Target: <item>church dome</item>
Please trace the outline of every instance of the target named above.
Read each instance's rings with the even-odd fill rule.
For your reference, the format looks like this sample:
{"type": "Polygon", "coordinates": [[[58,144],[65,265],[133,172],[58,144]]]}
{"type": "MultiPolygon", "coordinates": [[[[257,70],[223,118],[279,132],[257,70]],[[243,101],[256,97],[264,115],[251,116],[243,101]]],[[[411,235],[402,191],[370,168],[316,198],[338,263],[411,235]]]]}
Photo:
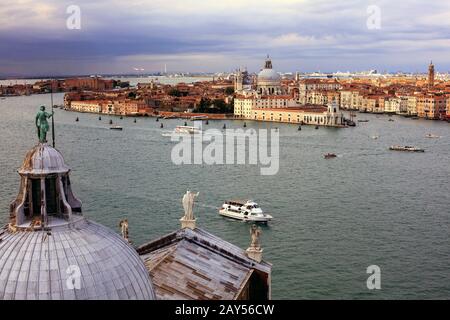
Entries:
{"type": "Polygon", "coordinates": [[[78,300],[103,299],[137,299],[150,300],[155,298],[152,282],[143,262],[133,247],[124,239],[108,228],[90,221],[83,216],[81,208],[81,201],[76,198],[72,191],[69,175],[70,169],[64,162],[62,155],[55,149],[45,143],[41,143],[29,151],[19,171],[21,181],[18,195],[10,206],[10,224],[0,229],[0,299],[78,300]]]}
{"type": "Polygon", "coordinates": [[[271,69],[262,69],[258,74],[258,81],[280,81],[281,77],[280,76],[275,70],[271,69]]]}
{"type": "Polygon", "coordinates": [[[70,168],[65,165],[64,159],[60,152],[55,149],[51,147],[46,143],[40,143],[30,150],[27,154],[19,171],[20,174],[36,174],[36,175],[52,173],[64,173],[69,172],[70,168]]]}
{"type": "Polygon", "coordinates": [[[113,299],[118,300],[133,299],[154,300],[155,297],[151,281],[143,263],[135,250],[126,241],[109,229],[105,227],[82,218],[69,225],[54,227],[49,230],[32,231],[5,229],[0,231],[0,300],[12,299],[17,300],[82,300],[113,299]]]}
{"type": "Polygon", "coordinates": [[[279,74],[272,68],[272,62],[268,55],[266,60],[264,68],[258,73],[257,80],[257,85],[259,89],[263,88],[274,87],[279,87],[281,82],[281,78],[279,74]]]}

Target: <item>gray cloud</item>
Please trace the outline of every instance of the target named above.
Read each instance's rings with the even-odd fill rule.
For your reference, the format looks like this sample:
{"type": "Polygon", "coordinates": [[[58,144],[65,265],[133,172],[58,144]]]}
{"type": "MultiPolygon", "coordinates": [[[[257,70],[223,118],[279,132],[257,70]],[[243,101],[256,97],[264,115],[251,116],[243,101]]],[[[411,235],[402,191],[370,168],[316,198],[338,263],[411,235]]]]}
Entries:
{"type": "Polygon", "coordinates": [[[135,65],[149,71],[159,71],[165,62],[171,71],[222,71],[231,70],[240,65],[247,65],[253,72],[260,68],[261,61],[266,53],[273,55],[275,66],[282,71],[313,71],[356,70],[376,68],[382,70],[424,71],[429,60],[433,59],[441,71],[450,70],[450,58],[447,53],[450,46],[450,4],[446,2],[430,2],[425,0],[375,1],[356,0],[342,1],[314,0],[238,0],[215,2],[207,0],[97,1],[78,0],[74,2],[51,0],[38,1],[28,0],[19,1],[5,0],[0,11],[0,74],[34,75],[38,74],[111,73],[130,73],[135,65]],[[82,30],[67,30],[66,25],[66,7],[72,4],[80,5],[82,20],[82,30]],[[368,5],[378,5],[381,10],[381,30],[369,30],[366,26],[368,5]]]}

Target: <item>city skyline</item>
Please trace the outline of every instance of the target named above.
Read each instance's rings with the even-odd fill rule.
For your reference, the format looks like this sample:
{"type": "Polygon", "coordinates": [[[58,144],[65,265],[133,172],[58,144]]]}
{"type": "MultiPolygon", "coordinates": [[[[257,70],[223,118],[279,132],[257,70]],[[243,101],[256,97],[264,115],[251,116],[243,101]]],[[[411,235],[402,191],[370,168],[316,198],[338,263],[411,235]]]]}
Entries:
{"type": "Polygon", "coordinates": [[[355,0],[338,3],[331,1],[286,0],[280,1],[228,1],[224,3],[213,3],[200,0],[187,2],[179,0],[142,2],[131,4],[114,1],[90,3],[84,0],[74,3],[66,1],[7,1],[0,9],[0,76],[76,75],[81,74],[131,74],[137,70],[141,73],[162,72],[167,64],[167,72],[214,72],[231,71],[240,66],[247,66],[250,72],[258,72],[266,53],[275,59],[274,68],[280,72],[357,71],[376,69],[380,72],[415,72],[426,73],[427,63],[432,59],[438,71],[445,72],[450,69],[450,59],[446,53],[450,45],[448,40],[450,9],[450,3],[431,3],[421,0],[409,2],[405,11],[405,1],[396,2],[355,0]],[[80,29],[67,29],[67,19],[72,15],[66,11],[71,4],[80,8],[80,29]],[[379,9],[379,25],[371,28],[367,25],[375,13],[371,5],[379,9]]]}

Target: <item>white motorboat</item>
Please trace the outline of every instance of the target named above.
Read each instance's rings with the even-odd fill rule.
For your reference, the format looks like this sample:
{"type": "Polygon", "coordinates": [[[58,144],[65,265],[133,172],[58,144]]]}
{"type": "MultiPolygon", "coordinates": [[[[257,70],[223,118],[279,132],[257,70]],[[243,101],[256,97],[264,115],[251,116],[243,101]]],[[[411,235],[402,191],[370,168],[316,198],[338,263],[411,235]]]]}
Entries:
{"type": "Polygon", "coordinates": [[[263,213],[263,212],[257,203],[251,200],[233,200],[229,201],[226,201],[219,210],[219,214],[223,216],[243,221],[260,222],[266,223],[274,218],[271,215],[263,213]]]}
{"type": "Polygon", "coordinates": [[[191,126],[177,126],[174,131],[174,133],[179,134],[198,134],[202,132],[199,128],[191,126]]]}
{"type": "Polygon", "coordinates": [[[390,147],[389,150],[398,151],[415,152],[425,152],[425,150],[424,149],[412,146],[399,146],[395,145],[390,147]]]}
{"type": "Polygon", "coordinates": [[[440,136],[429,133],[430,134],[428,134],[424,137],[429,138],[440,138],[440,136]]]}

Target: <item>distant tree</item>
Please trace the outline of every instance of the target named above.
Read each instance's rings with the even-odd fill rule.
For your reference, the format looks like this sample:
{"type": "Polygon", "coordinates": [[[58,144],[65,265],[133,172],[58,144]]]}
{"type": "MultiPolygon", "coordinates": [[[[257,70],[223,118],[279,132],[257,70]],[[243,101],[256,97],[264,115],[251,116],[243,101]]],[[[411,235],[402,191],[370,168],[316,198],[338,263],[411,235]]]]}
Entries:
{"type": "Polygon", "coordinates": [[[172,88],[168,93],[169,95],[179,97],[181,96],[181,92],[177,89],[176,88],[172,88]]]}
{"type": "Polygon", "coordinates": [[[128,98],[132,99],[136,99],[136,93],[133,91],[132,91],[128,93],[128,98]]]}
{"type": "Polygon", "coordinates": [[[234,94],[234,88],[232,87],[227,87],[225,90],[225,94],[230,95],[234,94]]]}

